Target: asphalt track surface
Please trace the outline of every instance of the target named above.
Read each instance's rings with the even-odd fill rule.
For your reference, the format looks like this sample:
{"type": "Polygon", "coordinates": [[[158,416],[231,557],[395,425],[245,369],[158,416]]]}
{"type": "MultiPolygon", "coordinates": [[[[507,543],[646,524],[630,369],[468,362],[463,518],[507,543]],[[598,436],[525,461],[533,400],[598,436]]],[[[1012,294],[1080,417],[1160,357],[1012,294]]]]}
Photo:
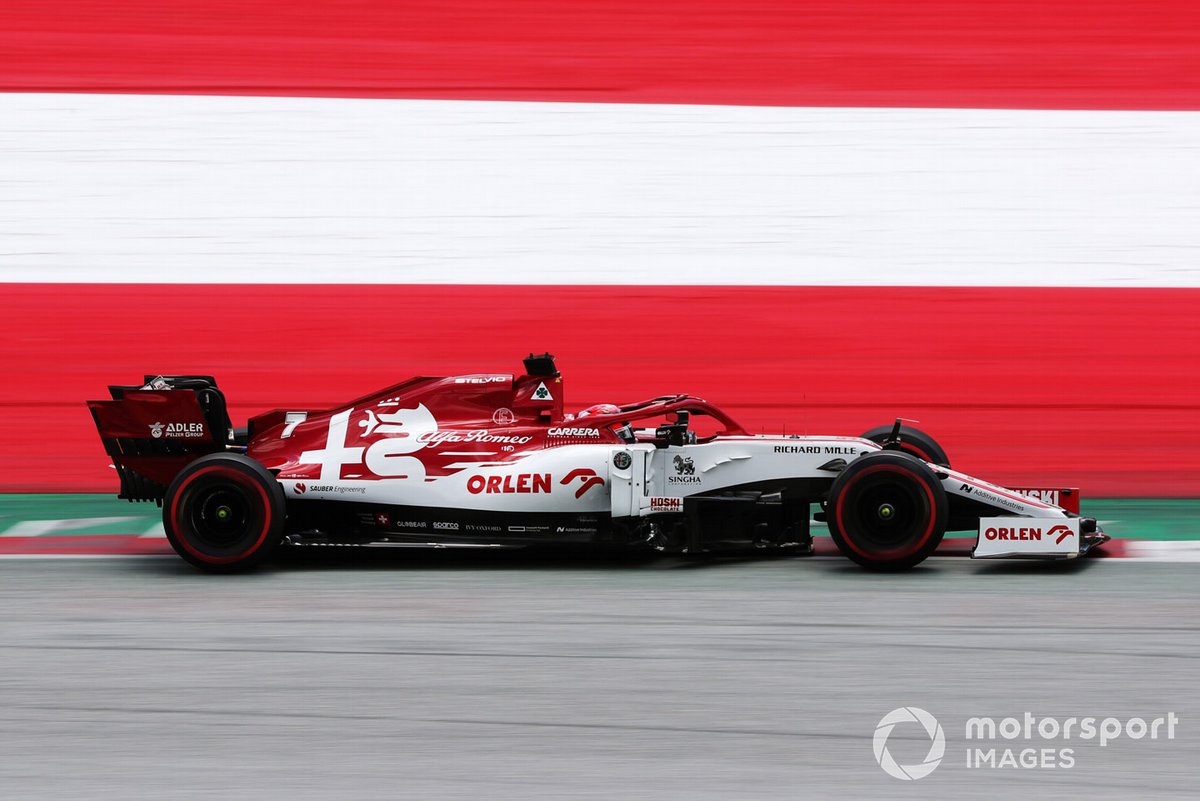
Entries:
{"type": "MultiPolygon", "coordinates": [[[[1195,678],[1200,649],[1196,565],[1087,560],[1067,566],[975,563],[936,558],[907,576],[873,576],[837,559],[638,561],[501,553],[359,552],[294,558],[256,574],[227,577],[199,575],[175,558],[6,561],[0,569],[0,798],[646,798],[723,799],[931,797],[1116,798],[1194,797],[1200,704],[1195,678]],[[969,716],[1020,717],[1027,711],[1044,716],[1179,717],[1175,740],[1000,742],[996,746],[1074,747],[1074,769],[967,769],[964,725],[969,716]],[[922,706],[946,729],[946,758],[931,776],[913,783],[891,779],[874,762],[871,737],[881,716],[899,706],[922,706]]],[[[920,761],[929,746],[923,732],[913,724],[897,727],[887,745],[899,762],[920,761]]]]}

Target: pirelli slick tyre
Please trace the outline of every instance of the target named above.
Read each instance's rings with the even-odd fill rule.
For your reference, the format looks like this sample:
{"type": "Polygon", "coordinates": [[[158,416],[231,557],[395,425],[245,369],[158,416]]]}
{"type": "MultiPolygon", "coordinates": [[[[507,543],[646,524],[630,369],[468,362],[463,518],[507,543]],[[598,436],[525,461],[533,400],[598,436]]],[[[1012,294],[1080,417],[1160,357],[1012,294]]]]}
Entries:
{"type": "MultiPolygon", "coordinates": [[[[950,461],[945,451],[935,439],[919,429],[903,424],[900,429],[900,442],[899,451],[913,455],[927,462],[949,468],[950,461]]],[[[865,439],[881,444],[887,441],[895,425],[890,424],[872,428],[860,436],[865,439]]]]}
{"type": "Polygon", "coordinates": [[[250,568],[266,559],[282,539],[285,515],[285,497],[279,484],[260,463],[243,455],[219,453],[202,457],[191,463],[177,476],[168,489],[164,500],[163,521],[168,540],[180,556],[197,567],[214,572],[232,572],[250,568]]]}
{"type": "Polygon", "coordinates": [[[850,463],[832,485],[826,504],[827,523],[832,537],[842,553],[855,562],[870,569],[893,571],[908,569],[918,564],[934,552],[942,540],[948,519],[948,505],[945,490],[931,469],[921,461],[900,451],[882,451],[866,455],[850,463]]]}

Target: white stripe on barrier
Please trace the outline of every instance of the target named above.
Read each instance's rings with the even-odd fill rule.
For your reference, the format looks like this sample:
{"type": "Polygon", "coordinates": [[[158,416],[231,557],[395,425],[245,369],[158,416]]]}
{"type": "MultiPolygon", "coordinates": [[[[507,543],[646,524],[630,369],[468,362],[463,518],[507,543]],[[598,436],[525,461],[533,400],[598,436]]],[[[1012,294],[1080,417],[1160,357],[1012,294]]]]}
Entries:
{"type": "Polygon", "coordinates": [[[1190,562],[1200,562],[1200,541],[1130,541],[1126,547],[1126,559],[1145,561],[1190,562]]]}
{"type": "Polygon", "coordinates": [[[19,521],[0,533],[0,537],[36,537],[94,528],[111,524],[142,520],[143,518],[131,516],[117,516],[113,517],[103,517],[72,519],[44,520],[31,520],[19,521]]]}
{"type": "Polygon", "coordinates": [[[940,285],[1200,286],[1200,194],[1200,112],[841,109],[279,98],[0,94],[0,282],[269,282],[940,285]]]}

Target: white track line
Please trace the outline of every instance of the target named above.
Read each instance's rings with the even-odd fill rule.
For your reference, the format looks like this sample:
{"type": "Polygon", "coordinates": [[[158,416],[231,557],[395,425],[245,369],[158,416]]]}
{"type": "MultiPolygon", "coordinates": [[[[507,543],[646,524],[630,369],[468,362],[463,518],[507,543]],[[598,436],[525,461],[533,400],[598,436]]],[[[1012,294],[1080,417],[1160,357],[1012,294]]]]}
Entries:
{"type": "MultiPolygon", "coordinates": [[[[1128,555],[1097,558],[1088,556],[1080,557],[1084,561],[1108,564],[1123,562],[1200,563],[1200,541],[1129,541],[1126,545],[1128,555]]],[[[0,560],[25,559],[76,559],[129,558],[160,557],[164,554],[68,554],[47,552],[41,553],[0,554],[0,560]]],[[[835,554],[795,557],[799,560],[832,561],[837,560],[841,561],[845,558],[835,554]]],[[[966,556],[931,556],[935,560],[971,561],[966,556]]],[[[1028,560],[979,560],[980,564],[996,564],[1002,562],[1028,562],[1028,560]]]]}
{"type": "Polygon", "coordinates": [[[1127,547],[1130,555],[1123,558],[1130,560],[1139,561],[1196,562],[1200,562],[1200,541],[1138,541],[1130,543],[1127,547]]]}

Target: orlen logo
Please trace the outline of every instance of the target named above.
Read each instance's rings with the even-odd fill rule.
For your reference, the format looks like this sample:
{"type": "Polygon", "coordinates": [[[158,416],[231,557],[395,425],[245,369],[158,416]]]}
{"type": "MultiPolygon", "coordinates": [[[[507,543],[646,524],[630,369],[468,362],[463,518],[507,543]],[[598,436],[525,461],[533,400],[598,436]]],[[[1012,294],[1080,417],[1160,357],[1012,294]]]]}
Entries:
{"type": "Polygon", "coordinates": [[[1055,538],[1055,544],[1060,544],[1066,539],[1075,533],[1067,526],[1059,524],[1050,529],[1046,534],[1047,539],[1055,538]]]}
{"type": "Polygon", "coordinates": [[[552,479],[549,473],[532,474],[482,476],[473,474],[467,481],[467,488],[470,493],[475,494],[517,493],[521,494],[538,493],[550,493],[552,489],[552,479]]]}
{"type": "Polygon", "coordinates": [[[581,485],[577,490],[575,494],[576,499],[580,498],[592,488],[598,486],[604,486],[605,482],[603,478],[599,477],[593,469],[580,468],[572,471],[565,477],[559,483],[565,486],[570,485],[576,479],[580,479],[581,485]]]}
{"type": "Polygon", "coordinates": [[[989,540],[1012,541],[1031,541],[1054,540],[1055,544],[1060,544],[1075,533],[1068,527],[1059,523],[1045,532],[1041,527],[990,527],[985,530],[984,537],[989,540]]]}

